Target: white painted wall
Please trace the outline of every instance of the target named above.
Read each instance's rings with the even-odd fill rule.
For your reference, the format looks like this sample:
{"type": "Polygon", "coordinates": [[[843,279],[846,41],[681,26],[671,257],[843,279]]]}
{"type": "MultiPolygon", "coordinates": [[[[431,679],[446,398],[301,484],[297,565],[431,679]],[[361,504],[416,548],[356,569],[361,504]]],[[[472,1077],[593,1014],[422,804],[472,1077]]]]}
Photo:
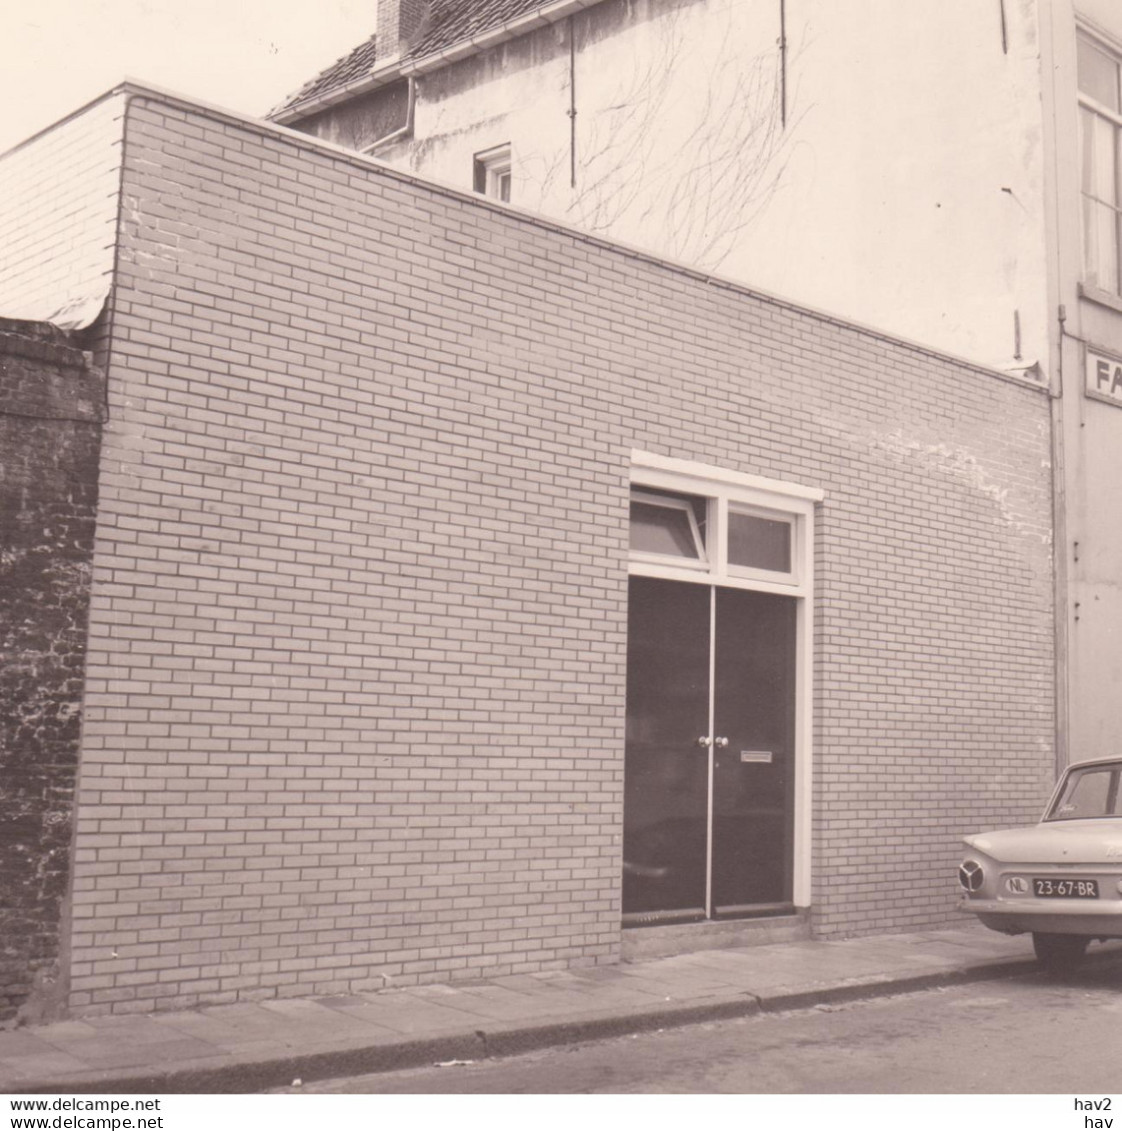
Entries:
{"type": "Polygon", "coordinates": [[[638,0],[632,7],[640,18],[597,42],[583,43],[577,26],[578,185],[569,186],[568,51],[562,28],[544,29],[532,41],[504,45],[473,64],[478,81],[454,93],[439,92],[453,72],[421,78],[413,148],[395,159],[430,177],[469,186],[472,153],[508,140],[515,151],[515,201],[586,228],[950,353],[1003,369],[1047,362],[1042,128],[1035,0],[1006,0],[1008,51],[1003,51],[999,5],[969,0],[788,0],[789,128],[782,132],[777,123],[779,2],[702,0],[667,13],[667,5],[638,0]],[[1015,311],[1021,327],[1021,358],[1016,358],[1015,311]]]}

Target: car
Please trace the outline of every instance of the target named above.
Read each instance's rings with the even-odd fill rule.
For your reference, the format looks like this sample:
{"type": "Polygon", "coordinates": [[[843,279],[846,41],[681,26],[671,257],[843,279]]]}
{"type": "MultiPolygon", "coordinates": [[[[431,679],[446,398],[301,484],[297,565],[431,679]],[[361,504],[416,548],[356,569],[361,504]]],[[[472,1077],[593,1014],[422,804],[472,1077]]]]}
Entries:
{"type": "Polygon", "coordinates": [[[1106,758],[1069,765],[1061,776],[1039,823],[1034,826],[987,832],[963,838],[967,851],[957,871],[964,909],[976,915],[985,926],[1010,935],[1031,932],[1036,956],[1043,967],[1062,971],[1081,960],[1090,941],[1122,937],[1122,758],[1106,758]]]}

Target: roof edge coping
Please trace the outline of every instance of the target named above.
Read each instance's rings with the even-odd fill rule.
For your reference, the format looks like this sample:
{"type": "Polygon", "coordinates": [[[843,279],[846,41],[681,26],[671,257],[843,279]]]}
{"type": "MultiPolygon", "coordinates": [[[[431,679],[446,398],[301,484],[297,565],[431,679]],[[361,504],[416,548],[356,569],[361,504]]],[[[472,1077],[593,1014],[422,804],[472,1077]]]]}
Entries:
{"type": "Polygon", "coordinates": [[[129,78],[93,102],[118,94],[155,99],[188,111],[201,112],[358,165],[388,178],[444,194],[481,209],[511,216],[537,227],[561,233],[573,239],[669,270],[707,285],[751,297],[756,300],[918,352],[1051,397],[1052,393],[1046,380],[1029,378],[1022,373],[1036,369],[1036,364],[1007,371],[867,324],[769,292],[622,241],[613,241],[557,219],[444,182],[397,169],[369,155],[271,121],[209,103],[129,78]]]}

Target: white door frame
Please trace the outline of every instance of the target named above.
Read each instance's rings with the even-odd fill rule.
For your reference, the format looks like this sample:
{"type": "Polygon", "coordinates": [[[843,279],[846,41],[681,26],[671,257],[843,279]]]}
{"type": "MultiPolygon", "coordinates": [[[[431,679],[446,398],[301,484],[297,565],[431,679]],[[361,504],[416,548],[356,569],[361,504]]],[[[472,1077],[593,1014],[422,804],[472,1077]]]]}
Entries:
{"type": "Polygon", "coordinates": [[[814,507],[825,499],[824,491],[797,484],[733,471],[701,463],[668,458],[647,452],[632,450],[630,486],[640,489],[644,487],[704,497],[708,500],[708,562],[680,564],[659,556],[632,552],[629,562],[629,574],[785,595],[796,598],[795,761],[792,900],[797,908],[810,907],[812,878],[813,692],[814,507]],[[727,564],[729,507],[792,523],[791,570],[783,573],[739,568],[727,564]]]}

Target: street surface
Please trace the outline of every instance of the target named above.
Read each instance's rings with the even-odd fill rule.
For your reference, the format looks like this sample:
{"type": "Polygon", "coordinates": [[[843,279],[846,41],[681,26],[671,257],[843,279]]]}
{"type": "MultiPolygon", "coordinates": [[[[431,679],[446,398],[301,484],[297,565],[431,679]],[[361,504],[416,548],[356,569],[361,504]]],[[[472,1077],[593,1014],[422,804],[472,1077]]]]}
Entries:
{"type": "Polygon", "coordinates": [[[1062,976],[1037,974],[863,1002],[706,1024],[541,1051],[517,1057],[325,1081],[283,1091],[313,1093],[702,1093],[1016,1093],[1063,1093],[1105,1096],[1122,1092],[1122,966],[1112,965],[1062,976]]]}

